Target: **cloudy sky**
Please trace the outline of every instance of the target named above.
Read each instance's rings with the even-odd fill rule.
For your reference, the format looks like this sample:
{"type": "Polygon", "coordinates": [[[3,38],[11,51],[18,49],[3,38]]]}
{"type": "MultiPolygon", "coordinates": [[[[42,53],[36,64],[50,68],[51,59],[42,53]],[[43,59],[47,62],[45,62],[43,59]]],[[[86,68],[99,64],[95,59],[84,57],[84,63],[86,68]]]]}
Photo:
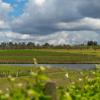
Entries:
{"type": "Polygon", "coordinates": [[[17,42],[22,41],[26,42],[28,41],[32,41],[36,43],[43,43],[47,42],[53,44],[69,44],[84,43],[89,40],[94,40],[99,42],[100,44],[100,0],[91,0],[0,0],[0,42],[6,41],[4,42],[12,41],[17,42]]]}

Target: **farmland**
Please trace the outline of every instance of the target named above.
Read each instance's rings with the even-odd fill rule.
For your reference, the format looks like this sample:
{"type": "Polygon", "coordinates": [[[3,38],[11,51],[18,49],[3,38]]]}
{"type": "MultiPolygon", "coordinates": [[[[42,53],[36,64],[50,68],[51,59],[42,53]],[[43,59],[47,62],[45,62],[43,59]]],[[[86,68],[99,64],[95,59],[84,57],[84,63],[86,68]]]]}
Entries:
{"type": "Polygon", "coordinates": [[[75,50],[71,49],[73,50],[59,49],[29,49],[31,50],[25,49],[27,50],[23,49],[25,50],[0,50],[0,61],[1,65],[3,63],[33,63],[33,58],[36,58],[39,64],[40,63],[100,63],[100,50],[95,50],[91,49],[85,50],[75,50]]]}

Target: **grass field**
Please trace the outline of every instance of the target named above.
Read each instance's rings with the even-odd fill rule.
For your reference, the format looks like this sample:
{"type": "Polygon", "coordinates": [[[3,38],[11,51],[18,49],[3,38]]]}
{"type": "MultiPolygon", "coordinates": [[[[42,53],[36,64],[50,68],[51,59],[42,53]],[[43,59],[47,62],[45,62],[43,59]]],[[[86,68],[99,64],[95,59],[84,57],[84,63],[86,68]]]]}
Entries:
{"type": "Polygon", "coordinates": [[[33,58],[36,58],[39,64],[40,63],[100,63],[100,50],[96,50],[90,49],[91,50],[87,49],[89,50],[74,50],[58,49],[35,49],[33,50],[0,50],[0,63],[33,63],[33,58]]]}

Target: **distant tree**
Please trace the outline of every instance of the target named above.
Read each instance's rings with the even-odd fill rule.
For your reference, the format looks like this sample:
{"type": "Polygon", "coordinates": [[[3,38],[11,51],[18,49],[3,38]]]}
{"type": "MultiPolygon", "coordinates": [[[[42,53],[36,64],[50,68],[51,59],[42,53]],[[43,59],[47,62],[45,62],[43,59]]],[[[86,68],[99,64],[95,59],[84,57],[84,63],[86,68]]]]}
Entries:
{"type": "Polygon", "coordinates": [[[7,45],[5,42],[2,42],[1,45],[1,49],[6,49],[7,45]]]}
{"type": "Polygon", "coordinates": [[[27,44],[27,48],[30,49],[31,49],[35,47],[35,43],[31,42],[28,42],[27,44]]]}
{"type": "Polygon", "coordinates": [[[9,49],[13,49],[14,45],[13,42],[8,42],[10,43],[6,43],[8,48],[9,49]]]}
{"type": "Polygon", "coordinates": [[[17,43],[13,42],[4,42],[0,43],[0,49],[3,49],[1,50],[6,49],[29,49],[38,48],[36,49],[43,48],[47,48],[62,49],[89,49],[90,47],[94,49],[100,49],[100,45],[96,42],[98,41],[88,41],[87,44],[75,44],[77,45],[73,44],[75,45],[66,44],[62,44],[56,45],[52,44],[52,45],[48,43],[40,44],[36,44],[32,42],[27,42],[29,43],[23,42],[15,42],[17,43]]]}
{"type": "Polygon", "coordinates": [[[98,45],[97,41],[94,41],[94,46],[97,46],[98,45]]]}
{"type": "Polygon", "coordinates": [[[48,43],[46,43],[42,46],[45,47],[50,47],[50,44],[48,43]]]}
{"type": "Polygon", "coordinates": [[[97,46],[98,45],[97,41],[88,41],[87,44],[89,46],[97,46]]]}

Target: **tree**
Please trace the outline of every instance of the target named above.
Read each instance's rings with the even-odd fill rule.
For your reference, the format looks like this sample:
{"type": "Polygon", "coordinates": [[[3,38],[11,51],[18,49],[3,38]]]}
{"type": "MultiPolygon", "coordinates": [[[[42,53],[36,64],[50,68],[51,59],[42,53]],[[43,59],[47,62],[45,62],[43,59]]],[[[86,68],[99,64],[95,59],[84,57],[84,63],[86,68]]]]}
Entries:
{"type": "Polygon", "coordinates": [[[89,46],[97,46],[98,45],[97,41],[88,41],[87,44],[89,46]]]}
{"type": "Polygon", "coordinates": [[[29,42],[28,41],[27,48],[29,49],[33,49],[31,48],[35,47],[35,43],[29,42]]]}
{"type": "Polygon", "coordinates": [[[50,47],[50,44],[48,43],[46,43],[42,46],[45,47],[50,47]]]}

